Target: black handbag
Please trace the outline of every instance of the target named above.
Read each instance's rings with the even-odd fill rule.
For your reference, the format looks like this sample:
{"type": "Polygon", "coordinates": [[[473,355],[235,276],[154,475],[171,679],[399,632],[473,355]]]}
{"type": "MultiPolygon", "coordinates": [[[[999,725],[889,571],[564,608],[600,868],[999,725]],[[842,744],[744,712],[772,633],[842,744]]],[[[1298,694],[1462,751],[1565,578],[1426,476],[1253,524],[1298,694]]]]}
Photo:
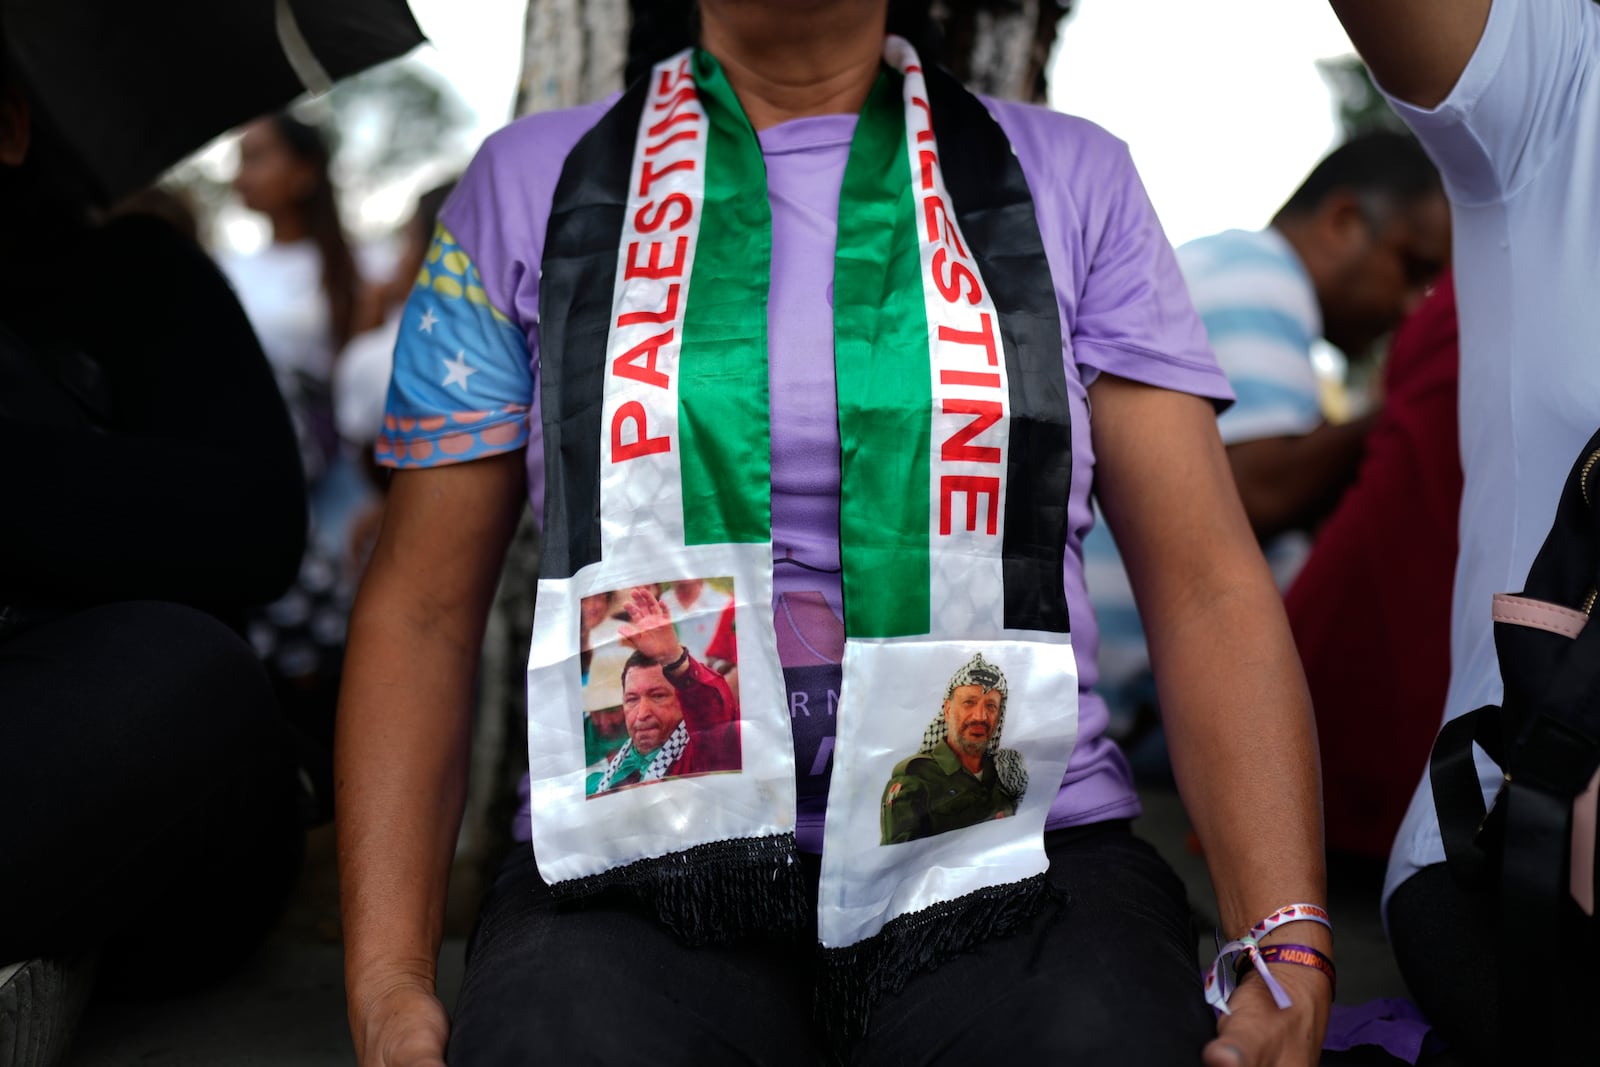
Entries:
{"type": "Polygon", "coordinates": [[[112,398],[104,370],[89,355],[75,348],[48,349],[29,343],[5,325],[0,323],[0,418],[16,423],[50,424],[96,430],[108,424],[112,413],[112,398]]]}
{"type": "Polygon", "coordinates": [[[1504,686],[1502,703],[1477,709],[1446,724],[1434,746],[1429,772],[1449,869],[1460,883],[1489,901],[1499,937],[1502,1062],[1561,1065],[1597,1063],[1600,1040],[1600,977],[1592,954],[1600,927],[1595,920],[1596,848],[1595,802],[1600,773],[1600,625],[1592,620],[1600,577],[1600,434],[1595,433],[1574,465],[1559,498],[1554,524],[1533,563],[1523,592],[1494,597],[1495,648],[1504,686]],[[1491,807],[1486,812],[1473,759],[1474,741],[1501,767],[1505,777],[1491,807]]]}
{"type": "MultiPolygon", "coordinates": [[[[0,323],[0,422],[18,426],[47,425],[66,427],[88,433],[99,433],[110,423],[113,407],[110,385],[102,368],[87,354],[75,348],[52,349],[30,343],[5,325],[0,323]]],[[[68,604],[0,588],[0,640],[70,610],[68,604]]]]}

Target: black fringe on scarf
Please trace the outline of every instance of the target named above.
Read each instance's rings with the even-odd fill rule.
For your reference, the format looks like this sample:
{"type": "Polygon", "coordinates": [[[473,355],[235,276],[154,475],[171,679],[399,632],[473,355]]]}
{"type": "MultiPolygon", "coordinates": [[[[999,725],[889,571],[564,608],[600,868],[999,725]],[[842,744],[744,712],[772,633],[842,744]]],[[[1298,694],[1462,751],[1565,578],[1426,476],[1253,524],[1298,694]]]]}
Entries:
{"type": "Polygon", "coordinates": [[[594,875],[551,885],[552,894],[560,901],[574,901],[612,890],[629,893],[654,911],[659,921],[688,946],[726,943],[745,936],[792,937],[815,933],[815,917],[793,832],[767,837],[712,842],[661,857],[647,858],[594,875]]]}
{"type": "Polygon", "coordinates": [[[851,1042],[866,1033],[873,1005],[885,994],[899,993],[909,979],[973,949],[986,941],[1027,930],[1041,910],[1065,906],[1068,898],[1041,874],[1016,883],[986,888],[889,921],[878,934],[848,947],[822,950],[822,971],[817,990],[816,1014],[836,1055],[842,1062],[851,1042]]]}

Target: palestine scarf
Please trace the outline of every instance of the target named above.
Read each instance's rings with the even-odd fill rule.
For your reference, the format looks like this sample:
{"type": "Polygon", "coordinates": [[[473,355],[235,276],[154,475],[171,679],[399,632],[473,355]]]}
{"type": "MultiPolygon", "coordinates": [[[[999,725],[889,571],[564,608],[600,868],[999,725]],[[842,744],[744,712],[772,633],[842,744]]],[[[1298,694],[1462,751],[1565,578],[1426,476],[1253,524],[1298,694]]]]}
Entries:
{"type": "Polygon", "coordinates": [[[789,713],[773,627],[767,300],[772,266],[771,217],[761,145],[714,58],[689,51],[662,63],[620,99],[568,156],[554,198],[542,263],[539,336],[546,473],[544,548],[529,672],[529,738],[533,842],[542,876],[560,896],[631,887],[689,944],[782,930],[816,933],[829,966],[822,998],[859,1029],[874,998],[914,972],[1024,922],[1044,894],[1043,828],[1054,790],[1027,791],[1014,813],[893,845],[879,844],[879,811],[895,764],[919,751],[929,704],[976,654],[1007,677],[1006,750],[1022,763],[1010,781],[1060,782],[1077,736],[1077,682],[1063,583],[1071,457],[1070,424],[1058,306],[1028,187],[1012,147],[984,105],[941,71],[925,71],[905,40],[887,38],[882,72],[858,120],[841,188],[834,284],[835,363],[841,447],[840,539],[847,638],[816,912],[795,857],[795,771],[789,713]],[[733,595],[739,697],[697,661],[655,695],[664,734],[675,697],[688,745],[658,779],[585,791],[581,598],[687,579],[711,579],[733,595]]]}

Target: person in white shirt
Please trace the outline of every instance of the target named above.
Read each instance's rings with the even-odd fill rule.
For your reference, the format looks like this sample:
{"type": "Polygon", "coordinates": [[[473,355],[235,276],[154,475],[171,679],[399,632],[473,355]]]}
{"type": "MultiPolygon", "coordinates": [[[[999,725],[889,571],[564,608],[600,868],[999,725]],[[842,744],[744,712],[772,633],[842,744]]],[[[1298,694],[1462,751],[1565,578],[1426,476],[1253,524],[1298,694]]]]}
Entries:
{"type": "Polygon", "coordinates": [[[317,481],[335,455],[336,441],[330,392],[336,356],[349,340],[376,320],[340,220],[335,190],[329,171],[330,149],[319,129],[281,113],[247,125],[239,143],[240,163],[233,184],[245,207],[267,217],[273,234],[268,246],[251,254],[221,254],[218,260],[250,318],[295,419],[309,481],[317,481]]]}
{"type": "MultiPolygon", "coordinates": [[[[1574,460],[1600,420],[1600,299],[1600,244],[1596,231],[1600,186],[1600,7],[1589,0],[1332,0],[1335,9],[1380,85],[1434,158],[1453,206],[1461,343],[1459,419],[1464,484],[1451,633],[1452,672],[1445,712],[1447,720],[1501,699],[1502,685],[1493,642],[1491,596],[1520,588],[1553,519],[1559,492],[1574,460]]],[[[1495,1005],[1496,948],[1487,912],[1447,872],[1433,795],[1424,777],[1393,847],[1385,889],[1387,920],[1404,975],[1425,1012],[1463,1055],[1500,1058],[1495,1005]]],[[[1479,753],[1479,775],[1486,801],[1493,798],[1502,774],[1479,753]]]]}
{"type": "Polygon", "coordinates": [[[369,454],[382,429],[383,411],[393,364],[393,353],[400,329],[401,309],[423,263],[434,233],[438,214],[455,183],[450,182],[424,192],[403,231],[404,248],[388,283],[377,287],[377,301],[385,316],[381,323],[351,339],[340,356],[333,377],[335,414],[338,432],[343,440],[369,454]]]}

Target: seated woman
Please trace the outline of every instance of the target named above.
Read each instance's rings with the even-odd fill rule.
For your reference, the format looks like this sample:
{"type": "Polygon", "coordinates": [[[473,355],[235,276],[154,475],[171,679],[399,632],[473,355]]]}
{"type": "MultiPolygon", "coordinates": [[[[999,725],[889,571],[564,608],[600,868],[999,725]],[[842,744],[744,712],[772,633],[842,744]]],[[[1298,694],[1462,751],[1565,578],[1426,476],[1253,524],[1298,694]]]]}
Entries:
{"type": "MultiPolygon", "coordinates": [[[[886,32],[886,3],[830,0],[804,5],[703,0],[701,48],[664,60],[618,101],[526,118],[491,138],[460,183],[403,323],[381,459],[397,468],[388,516],[355,613],[341,716],[339,821],[351,1023],[362,1063],[482,1064],[643,1060],[705,1063],[956,1062],[1031,1054],[1089,1064],[1313,1064],[1331,1001],[1312,718],[1280,602],[1234,492],[1213,414],[1229,396],[1124,145],[1087,122],[972,95],[886,32]],[[739,677],[739,770],[585,793],[581,599],[610,589],[715,576],[731,580],[739,677]],[[445,887],[461,806],[475,654],[504,546],[526,499],[544,519],[544,555],[529,672],[531,845],[509,859],[484,907],[453,1024],[433,992],[445,887]],[[1092,687],[1095,633],[1080,566],[1092,484],[1117,531],[1146,617],[1177,776],[1215,874],[1224,927],[1255,966],[1235,988],[1231,963],[1209,985],[1230,1012],[1215,1022],[1194,956],[1182,883],[1128,827],[1139,806],[1092,687]],[[937,724],[955,671],[978,691],[996,686],[1002,669],[1009,802],[999,817],[887,842],[881,832],[886,780],[937,724]],[[1261,774],[1238,758],[1266,751],[1273,766],[1261,774]]],[[[999,710],[954,724],[980,753],[999,742],[999,710]]],[[[676,641],[645,649],[671,685],[687,669],[676,641]]]]}

